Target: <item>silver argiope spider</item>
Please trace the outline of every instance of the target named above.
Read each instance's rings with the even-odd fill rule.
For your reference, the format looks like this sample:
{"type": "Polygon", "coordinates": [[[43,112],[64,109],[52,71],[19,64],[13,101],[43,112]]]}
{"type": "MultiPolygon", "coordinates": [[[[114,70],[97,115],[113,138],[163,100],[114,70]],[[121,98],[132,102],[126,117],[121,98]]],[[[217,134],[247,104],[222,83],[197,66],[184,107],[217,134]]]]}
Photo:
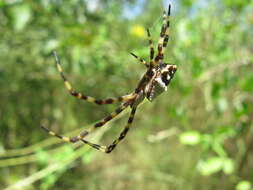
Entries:
{"type": "Polygon", "coordinates": [[[167,14],[164,10],[163,19],[163,23],[161,28],[160,37],[157,48],[158,53],[154,58],[154,47],[149,30],[147,28],[147,34],[149,39],[150,51],[150,60],[151,61],[147,62],[132,53],[130,53],[148,68],[146,72],[138,84],[134,92],[127,95],[114,98],[110,98],[102,100],[87,96],[74,90],[71,85],[68,81],[64,74],[61,66],[60,61],[55,51],[54,55],[57,68],[64,82],[66,88],[71,95],[77,98],[93,103],[100,105],[107,104],[111,104],[119,102],[122,102],[121,106],[119,106],[116,110],[106,117],[99,122],[94,125],[90,128],[82,131],[79,135],[72,137],[68,137],[62,136],[48,129],[43,126],[41,126],[47,133],[51,135],[59,138],[66,142],[75,143],[81,141],[86,144],[96,149],[109,154],[126,135],[131,127],[135,114],[137,107],[146,97],[149,101],[153,101],[156,97],[162,93],[167,90],[167,88],[177,69],[177,66],[172,64],[167,64],[163,62],[164,50],[167,45],[169,38],[169,26],[170,22],[169,19],[171,7],[169,3],[167,14]],[[113,141],[111,145],[105,146],[94,144],[84,139],[90,132],[105,125],[109,121],[117,116],[128,107],[132,108],[127,124],[117,139],[113,141]]]}

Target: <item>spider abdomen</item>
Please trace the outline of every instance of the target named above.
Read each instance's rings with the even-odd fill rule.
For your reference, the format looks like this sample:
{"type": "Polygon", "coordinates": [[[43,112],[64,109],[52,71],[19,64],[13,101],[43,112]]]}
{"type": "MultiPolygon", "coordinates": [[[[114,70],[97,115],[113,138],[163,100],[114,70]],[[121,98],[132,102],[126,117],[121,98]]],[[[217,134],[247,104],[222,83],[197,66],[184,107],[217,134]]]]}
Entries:
{"type": "Polygon", "coordinates": [[[151,80],[150,85],[149,84],[146,88],[147,94],[146,96],[149,101],[152,101],[163,92],[167,91],[167,87],[174,76],[175,73],[177,69],[176,65],[172,65],[161,63],[160,64],[156,69],[155,67],[155,73],[156,73],[155,77],[151,80]]]}

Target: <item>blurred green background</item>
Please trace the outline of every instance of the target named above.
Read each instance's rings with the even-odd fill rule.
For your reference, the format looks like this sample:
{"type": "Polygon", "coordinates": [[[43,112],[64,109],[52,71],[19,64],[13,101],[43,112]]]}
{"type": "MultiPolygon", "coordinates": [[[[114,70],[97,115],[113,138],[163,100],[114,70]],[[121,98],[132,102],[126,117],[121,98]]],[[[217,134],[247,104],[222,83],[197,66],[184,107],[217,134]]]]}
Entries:
{"type": "MultiPolygon", "coordinates": [[[[0,0],[0,159],[0,189],[82,189],[95,190],[99,189],[166,190],[226,189],[249,190],[253,188],[253,95],[253,2],[249,0],[213,0],[209,1],[199,0],[172,0],[171,37],[165,55],[166,62],[176,64],[178,70],[167,92],[157,98],[152,104],[146,101],[139,107],[133,127],[124,141],[109,155],[96,151],[86,146],[68,144],[49,136],[38,126],[42,124],[59,133],[72,136],[102,118],[115,109],[117,105],[99,106],[80,101],[70,96],[66,91],[63,83],[55,67],[52,51],[56,50],[60,57],[66,74],[76,89],[91,96],[99,98],[115,97],[132,92],[146,69],[128,54],[132,51],[148,61],[149,49],[145,28],[150,28],[153,40],[157,42],[162,21],[162,10],[168,7],[168,1],[148,0],[11,0],[0,0]]],[[[127,110],[121,117],[89,137],[94,143],[109,144],[117,137],[127,120],[127,110]]]]}

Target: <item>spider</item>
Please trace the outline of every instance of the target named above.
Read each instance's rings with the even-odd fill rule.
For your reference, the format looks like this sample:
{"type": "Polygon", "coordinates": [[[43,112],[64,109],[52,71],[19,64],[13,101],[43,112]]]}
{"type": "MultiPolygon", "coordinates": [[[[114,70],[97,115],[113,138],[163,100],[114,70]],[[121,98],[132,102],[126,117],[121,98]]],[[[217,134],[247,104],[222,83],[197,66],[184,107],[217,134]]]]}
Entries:
{"type": "Polygon", "coordinates": [[[135,57],[138,61],[146,66],[147,70],[139,82],[135,90],[131,93],[127,95],[115,98],[101,99],[97,99],[83,94],[74,90],[72,86],[65,76],[58,57],[55,51],[53,52],[58,72],[59,72],[64,82],[66,88],[71,95],[79,99],[84,100],[88,102],[93,103],[100,105],[117,103],[122,101],[122,103],[116,110],[106,117],[92,126],[91,128],[84,130],[78,135],[73,137],[68,137],[62,136],[48,129],[43,126],[40,127],[45,130],[48,134],[59,138],[66,142],[75,143],[81,141],[86,144],[96,149],[105,153],[110,153],[114,150],[118,143],[124,139],[132,125],[138,105],[146,98],[151,102],[159,95],[167,90],[167,87],[174,76],[177,69],[176,65],[164,63],[163,59],[164,55],[164,49],[166,48],[169,38],[169,26],[170,22],[169,19],[171,8],[171,4],[169,4],[168,11],[163,13],[163,22],[160,33],[160,38],[158,42],[157,49],[157,53],[155,57],[154,45],[151,37],[149,29],[147,29],[147,33],[150,49],[150,58],[149,62],[147,62],[133,53],[130,54],[135,57]],[[85,137],[89,134],[94,130],[103,127],[106,123],[114,118],[119,115],[123,111],[128,107],[132,108],[129,116],[127,124],[122,131],[117,139],[113,141],[111,145],[107,146],[98,145],[85,140],[85,137]]]}

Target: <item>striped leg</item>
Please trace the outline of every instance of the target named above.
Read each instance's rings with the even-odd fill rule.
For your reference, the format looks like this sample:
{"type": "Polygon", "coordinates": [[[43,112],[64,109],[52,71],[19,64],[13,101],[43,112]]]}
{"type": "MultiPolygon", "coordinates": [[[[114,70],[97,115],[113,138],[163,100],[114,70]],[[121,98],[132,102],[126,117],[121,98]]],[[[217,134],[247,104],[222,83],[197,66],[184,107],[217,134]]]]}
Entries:
{"type": "Polygon", "coordinates": [[[82,138],[83,143],[87,144],[92,147],[98,150],[103,152],[108,153],[112,152],[114,149],[118,144],[121,140],[123,140],[131,127],[135,114],[136,110],[136,107],[133,107],[130,116],[128,120],[128,122],[126,126],[122,132],[121,132],[119,137],[115,140],[114,140],[112,144],[108,146],[104,146],[96,144],[94,144],[90,142],[83,139],[82,138]]]}
{"type": "Polygon", "coordinates": [[[62,136],[48,129],[43,126],[40,127],[48,133],[48,134],[59,138],[66,142],[75,143],[80,140],[84,138],[86,136],[91,132],[98,128],[102,127],[103,126],[109,121],[116,117],[118,115],[129,106],[130,102],[126,102],[109,115],[99,122],[95,124],[90,128],[81,132],[78,136],[70,137],[68,137],[62,136]]]}
{"type": "Polygon", "coordinates": [[[139,62],[147,67],[148,67],[148,63],[144,60],[133,53],[131,52],[130,54],[134,57],[139,60],[139,62]]]}
{"type": "Polygon", "coordinates": [[[129,100],[133,99],[134,94],[124,95],[126,96],[121,96],[116,98],[100,99],[96,99],[92,97],[84,95],[78,92],[73,89],[71,84],[70,83],[67,79],[63,72],[63,70],[61,66],[60,61],[55,51],[53,53],[55,58],[57,69],[61,76],[61,77],[63,80],[66,88],[71,95],[79,99],[85,100],[85,101],[93,103],[100,105],[107,104],[111,104],[119,102],[125,102],[129,100]]]}
{"type": "Polygon", "coordinates": [[[154,44],[152,39],[150,33],[149,29],[147,29],[147,33],[149,42],[150,50],[150,64],[153,65],[154,53],[154,44]]]}
{"type": "Polygon", "coordinates": [[[155,59],[155,63],[158,63],[159,61],[159,60],[163,59],[164,50],[167,45],[167,44],[169,37],[169,30],[168,30],[170,22],[169,20],[171,7],[171,4],[169,4],[167,15],[166,16],[166,12],[164,12],[163,19],[163,24],[161,28],[160,37],[159,41],[158,42],[158,53],[155,59]]]}

